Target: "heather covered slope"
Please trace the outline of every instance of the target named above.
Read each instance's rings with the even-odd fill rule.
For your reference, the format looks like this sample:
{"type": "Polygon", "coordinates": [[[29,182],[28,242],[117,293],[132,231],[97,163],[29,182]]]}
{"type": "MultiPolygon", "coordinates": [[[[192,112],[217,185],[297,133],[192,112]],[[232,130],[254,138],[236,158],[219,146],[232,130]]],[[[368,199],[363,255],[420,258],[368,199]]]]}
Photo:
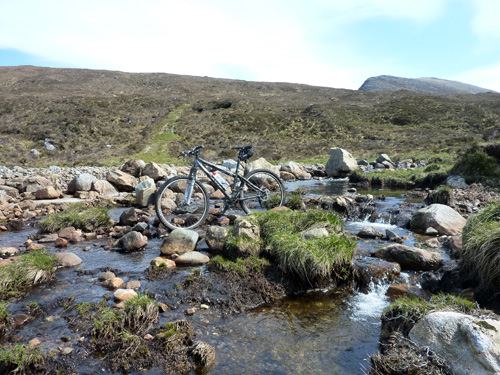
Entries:
{"type": "Polygon", "coordinates": [[[24,67],[0,67],[0,165],[101,164],[116,164],[132,158],[161,162],[172,161],[180,150],[199,144],[207,146],[204,155],[209,158],[234,157],[230,146],[254,143],[258,155],[275,160],[327,157],[330,147],[344,147],[359,158],[385,152],[395,155],[425,154],[466,148],[473,141],[495,141],[500,135],[500,94],[490,93],[471,95],[434,95],[403,91],[388,93],[376,93],[311,86],[289,83],[268,83],[163,74],[145,74],[90,70],[24,67]],[[47,137],[55,147],[55,151],[47,151],[42,148],[47,137]],[[31,148],[42,153],[38,156],[32,155],[31,148]]]}

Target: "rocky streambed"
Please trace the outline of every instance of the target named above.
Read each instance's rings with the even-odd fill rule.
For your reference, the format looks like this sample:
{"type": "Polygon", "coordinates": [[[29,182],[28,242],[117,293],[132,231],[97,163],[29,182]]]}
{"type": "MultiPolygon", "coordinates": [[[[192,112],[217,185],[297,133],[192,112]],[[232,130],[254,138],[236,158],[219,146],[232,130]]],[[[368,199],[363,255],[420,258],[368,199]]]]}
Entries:
{"type": "MultiPolygon", "coordinates": [[[[4,331],[3,346],[6,350],[22,343],[52,354],[48,367],[54,372],[59,369],[68,373],[142,373],[146,368],[149,373],[269,374],[332,373],[363,374],[370,366],[369,358],[379,350],[382,311],[395,297],[414,294],[429,299],[430,292],[453,287],[457,293],[472,293],[452,277],[458,272],[452,256],[460,244],[453,231],[445,232],[435,225],[418,229],[421,234],[406,229],[427,193],[382,190],[346,191],[352,189],[347,180],[302,180],[287,183],[288,193],[299,190],[305,207],[333,210],[344,218],[346,231],[358,239],[354,262],[357,272],[356,283],[311,289],[285,277],[279,270],[271,268],[265,273],[222,273],[210,262],[196,265],[152,266],[162,252],[164,230],[155,226],[153,212],[147,208],[133,210],[136,217],[133,227],[119,222],[131,201],[125,193],[113,202],[125,205],[110,212],[117,223],[110,231],[73,232],[28,240],[38,232],[31,225],[41,216],[58,210],[57,205],[42,206],[39,213],[27,219],[21,231],[8,230],[0,233],[0,248],[21,248],[40,244],[54,254],[69,253],[77,256],[75,265],[68,263],[58,269],[53,280],[34,288],[22,298],[10,300],[6,309],[12,318],[13,325],[4,331]],[[150,297],[160,304],[156,328],[151,330],[151,337],[141,333],[141,344],[149,348],[148,355],[131,367],[121,342],[102,342],[99,348],[93,344],[96,334],[82,317],[86,314],[94,320],[101,312],[99,305],[114,309],[118,301],[116,289],[131,290],[150,297]],[[114,247],[115,241],[133,228],[148,242],[138,251],[118,251],[114,247]],[[167,341],[175,322],[179,341],[167,341]],[[201,360],[195,345],[208,345],[201,360]],[[173,357],[165,357],[165,347],[175,348],[173,357]],[[62,246],[56,244],[59,237],[68,241],[62,246]],[[168,367],[175,362],[179,367],[168,367]]],[[[476,189],[454,201],[470,212],[479,209],[486,201],[476,189]]],[[[201,239],[196,244],[196,251],[212,259],[214,255],[205,235],[207,228],[196,231],[201,239]]],[[[232,212],[219,225],[232,225],[239,212],[232,212]]],[[[127,354],[134,358],[142,358],[139,346],[127,354]]],[[[14,210],[12,219],[24,217],[14,210]]]]}

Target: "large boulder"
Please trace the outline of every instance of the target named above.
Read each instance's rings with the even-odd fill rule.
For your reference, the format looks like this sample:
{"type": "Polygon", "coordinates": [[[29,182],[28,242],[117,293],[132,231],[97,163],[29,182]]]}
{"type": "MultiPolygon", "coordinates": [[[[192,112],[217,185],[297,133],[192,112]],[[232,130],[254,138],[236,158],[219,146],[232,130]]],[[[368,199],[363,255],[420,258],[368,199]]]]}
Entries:
{"type": "Polygon", "coordinates": [[[422,249],[411,247],[400,244],[392,244],[376,251],[371,254],[372,256],[383,259],[389,262],[395,262],[399,264],[403,270],[427,271],[438,268],[442,263],[442,259],[439,254],[430,252],[422,249]]]}
{"type": "Polygon", "coordinates": [[[36,191],[35,194],[35,198],[40,200],[47,199],[55,199],[59,197],[60,193],[52,186],[47,186],[36,191]]]}
{"type": "Polygon", "coordinates": [[[58,265],[64,267],[71,267],[78,266],[82,264],[82,259],[76,255],[72,253],[55,253],[54,255],[57,260],[58,265]]]}
{"type": "Polygon", "coordinates": [[[68,194],[72,194],[78,191],[90,191],[92,187],[92,183],[98,179],[94,176],[88,173],[83,173],[73,178],[73,179],[68,185],[68,194]]]}
{"type": "Polygon", "coordinates": [[[298,180],[307,180],[311,179],[312,175],[308,172],[300,165],[296,162],[290,161],[282,166],[281,168],[281,172],[287,172],[293,174],[294,177],[298,180]]]}
{"type": "Polygon", "coordinates": [[[433,204],[417,211],[413,216],[410,222],[410,228],[417,233],[425,234],[428,228],[434,228],[441,235],[451,235],[461,233],[465,225],[466,221],[459,213],[447,205],[439,204],[433,204]]]}
{"type": "Polygon", "coordinates": [[[120,168],[120,170],[131,175],[135,177],[139,177],[146,164],[143,160],[137,159],[132,159],[123,164],[120,168]]]}
{"type": "Polygon", "coordinates": [[[356,159],[347,151],[340,148],[330,148],[330,157],[326,165],[326,172],[329,177],[344,177],[348,174],[355,170],[359,169],[356,159]]]}
{"type": "Polygon", "coordinates": [[[134,189],[137,196],[141,190],[147,188],[156,188],[156,186],[155,182],[152,178],[148,177],[144,178],[143,176],[144,179],[136,185],[134,189]]]}
{"type": "Polygon", "coordinates": [[[278,166],[270,164],[265,158],[262,157],[246,165],[245,170],[245,174],[257,169],[264,169],[269,170],[273,172],[279,176],[280,171],[278,166]]]}
{"type": "Polygon", "coordinates": [[[410,332],[410,339],[418,345],[427,347],[446,359],[455,375],[489,375],[500,374],[500,321],[491,319],[478,318],[455,312],[441,311],[428,314],[417,322],[410,332]]]}
{"type": "Polygon", "coordinates": [[[117,189],[109,182],[106,180],[96,180],[92,182],[92,186],[91,190],[95,191],[102,195],[107,196],[114,196],[118,194],[119,193],[117,189]]]}
{"type": "Polygon", "coordinates": [[[129,192],[134,191],[134,189],[137,184],[137,179],[133,176],[120,170],[116,169],[107,173],[106,179],[121,191],[129,192]]]}
{"type": "Polygon", "coordinates": [[[164,255],[181,254],[193,251],[196,247],[199,236],[197,232],[192,230],[184,229],[180,228],[173,230],[170,234],[163,242],[161,249],[161,253],[164,255]]]}
{"type": "Polygon", "coordinates": [[[39,176],[31,176],[24,180],[22,185],[21,192],[30,192],[34,193],[39,190],[47,187],[52,186],[51,182],[47,179],[43,177],[39,176]]]}
{"type": "Polygon", "coordinates": [[[168,174],[166,170],[159,165],[153,162],[149,162],[151,163],[146,164],[142,172],[143,174],[144,175],[149,177],[156,181],[168,176],[168,174]]]}

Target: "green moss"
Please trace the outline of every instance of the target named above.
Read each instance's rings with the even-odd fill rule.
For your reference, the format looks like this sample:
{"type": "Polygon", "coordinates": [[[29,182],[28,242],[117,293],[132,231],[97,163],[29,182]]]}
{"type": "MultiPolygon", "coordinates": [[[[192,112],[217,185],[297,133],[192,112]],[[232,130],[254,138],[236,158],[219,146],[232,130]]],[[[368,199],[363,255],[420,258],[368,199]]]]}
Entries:
{"type": "Polygon", "coordinates": [[[8,308],[9,304],[5,302],[0,302],[0,338],[2,338],[8,331],[12,326],[12,321],[10,313],[7,310],[7,306],[8,308]]]}
{"type": "Polygon", "coordinates": [[[51,279],[54,276],[56,260],[54,256],[48,252],[43,250],[37,250],[21,256],[15,261],[0,269],[0,298],[3,299],[15,296],[18,296],[27,290],[33,285],[45,282],[51,279]]]}
{"type": "Polygon", "coordinates": [[[111,220],[107,208],[101,207],[87,207],[80,203],[74,203],[66,210],[49,216],[39,221],[38,226],[42,233],[53,233],[63,228],[71,226],[83,230],[90,225],[94,227],[102,227],[107,228],[111,226],[111,220]]]}
{"type": "Polygon", "coordinates": [[[302,196],[300,191],[295,191],[290,194],[288,194],[285,206],[291,209],[292,210],[298,210],[302,208],[303,204],[302,196]]]}

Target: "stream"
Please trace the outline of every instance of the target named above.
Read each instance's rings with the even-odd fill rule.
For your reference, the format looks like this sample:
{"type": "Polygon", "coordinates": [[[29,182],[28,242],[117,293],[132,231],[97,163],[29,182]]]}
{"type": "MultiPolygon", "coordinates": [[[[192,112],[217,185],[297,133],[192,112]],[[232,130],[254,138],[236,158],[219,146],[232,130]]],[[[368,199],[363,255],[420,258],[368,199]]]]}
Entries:
{"type": "MultiPolygon", "coordinates": [[[[197,331],[197,340],[205,341],[215,348],[216,364],[207,374],[364,374],[370,365],[369,356],[377,352],[380,332],[380,317],[383,310],[391,302],[385,295],[390,283],[384,282],[378,284],[372,283],[367,293],[356,292],[342,288],[330,290],[316,290],[303,294],[284,298],[270,305],[265,305],[237,315],[223,316],[209,310],[199,310],[195,315],[188,317],[197,331]]],[[[55,349],[61,346],[61,337],[74,343],[74,355],[86,355],[85,350],[76,344],[79,335],[69,329],[66,320],[60,317],[69,304],[101,301],[105,294],[112,296],[112,292],[99,284],[97,277],[104,267],[111,267],[124,281],[139,280],[142,285],[141,289],[157,295],[179,284],[193,272],[193,268],[184,268],[168,280],[148,281],[143,272],[150,264],[151,260],[159,255],[162,239],[151,239],[144,251],[127,254],[104,250],[105,240],[87,241],[72,246],[67,249],[83,259],[81,267],[61,269],[56,273],[56,281],[35,289],[23,300],[12,303],[7,310],[14,316],[26,313],[26,304],[37,301],[47,313],[20,327],[13,333],[15,340],[24,343],[35,337],[40,339],[44,348],[55,349]]],[[[407,230],[390,224],[386,213],[406,200],[402,191],[375,190],[363,191],[357,193],[386,197],[378,203],[379,219],[373,223],[362,221],[345,223],[347,231],[356,233],[368,224],[384,232],[389,228],[401,236],[406,236],[405,244],[410,246],[422,241],[407,230]]],[[[286,183],[289,192],[299,188],[307,191],[307,195],[332,195],[347,194],[347,181],[326,180],[322,181],[311,180],[286,183]]],[[[37,233],[35,228],[27,228],[22,231],[0,233],[0,247],[21,246],[29,236],[37,233]]],[[[88,362],[75,369],[78,373],[113,374],[103,368],[98,358],[89,357],[88,362]]],[[[362,240],[358,242],[357,258],[366,256],[374,249],[388,245],[388,241],[376,240],[362,240]]],[[[183,308],[179,308],[160,315],[160,325],[175,319],[186,319],[183,308]]],[[[160,368],[153,368],[146,372],[150,374],[164,374],[160,368]]],[[[398,281],[414,279],[408,274],[402,273],[398,281]]],[[[137,371],[130,374],[140,374],[144,372],[137,371]]]]}

